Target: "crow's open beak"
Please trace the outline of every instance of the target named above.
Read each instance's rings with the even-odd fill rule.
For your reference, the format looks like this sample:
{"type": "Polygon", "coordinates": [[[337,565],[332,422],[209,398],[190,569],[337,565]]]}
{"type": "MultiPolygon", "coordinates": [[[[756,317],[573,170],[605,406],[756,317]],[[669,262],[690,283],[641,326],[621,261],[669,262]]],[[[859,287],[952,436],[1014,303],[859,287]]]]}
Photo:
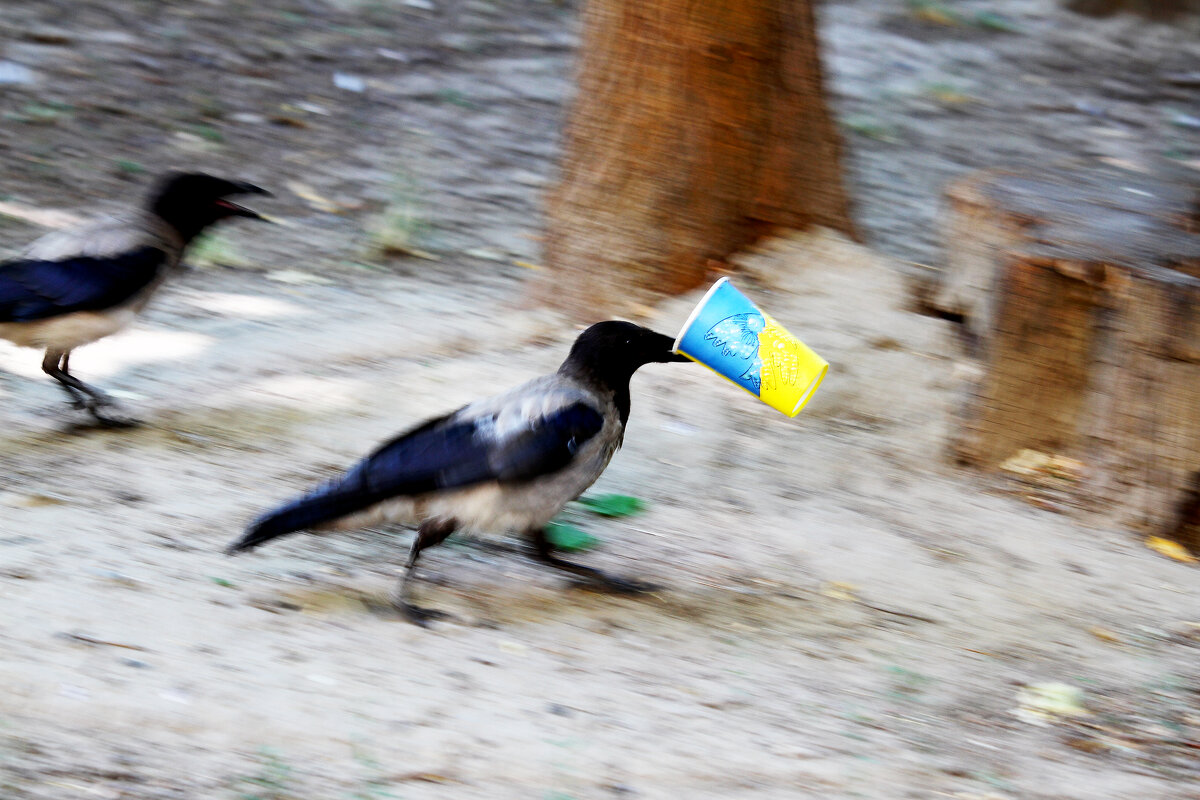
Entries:
{"type": "MultiPolygon", "coordinates": [[[[266,221],[271,220],[248,208],[224,198],[216,200],[217,207],[223,208],[227,217],[241,217],[266,221]]],[[[240,182],[235,184],[236,190],[230,192],[231,195],[248,194],[258,194],[270,197],[272,193],[262,188],[247,182],[240,182]]]]}
{"type": "Polygon", "coordinates": [[[241,217],[253,219],[265,220],[259,213],[240,205],[224,199],[220,199],[216,201],[217,207],[223,210],[225,217],[241,217]]]}

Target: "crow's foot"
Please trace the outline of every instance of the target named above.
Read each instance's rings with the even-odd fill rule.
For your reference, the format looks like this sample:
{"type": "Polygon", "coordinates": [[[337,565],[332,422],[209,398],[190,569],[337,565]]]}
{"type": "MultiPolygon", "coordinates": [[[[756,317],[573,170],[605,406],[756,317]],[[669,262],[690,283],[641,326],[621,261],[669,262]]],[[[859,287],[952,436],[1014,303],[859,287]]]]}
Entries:
{"type": "Polygon", "coordinates": [[[140,426],[143,422],[124,411],[116,402],[104,396],[104,399],[93,399],[89,402],[85,402],[83,406],[101,426],[112,428],[127,428],[140,426]]]}
{"type": "Polygon", "coordinates": [[[453,621],[458,619],[454,614],[438,609],[420,607],[410,603],[397,603],[395,607],[411,622],[423,628],[429,628],[432,621],[453,621]]]}
{"type": "Polygon", "coordinates": [[[652,593],[663,589],[661,585],[611,574],[596,569],[594,574],[581,575],[587,582],[597,589],[617,594],[626,594],[631,595],[652,593]]]}

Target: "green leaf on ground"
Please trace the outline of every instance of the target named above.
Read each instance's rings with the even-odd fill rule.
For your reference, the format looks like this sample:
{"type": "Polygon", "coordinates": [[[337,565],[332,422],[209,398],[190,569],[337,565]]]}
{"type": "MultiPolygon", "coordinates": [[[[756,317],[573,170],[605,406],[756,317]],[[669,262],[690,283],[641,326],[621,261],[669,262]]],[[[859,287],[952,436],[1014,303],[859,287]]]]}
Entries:
{"type": "Polygon", "coordinates": [[[600,516],[613,517],[623,517],[638,514],[645,510],[647,504],[639,498],[631,496],[618,494],[606,494],[602,495],[581,497],[578,502],[590,511],[600,516]]]}
{"type": "Polygon", "coordinates": [[[599,539],[577,527],[569,524],[558,522],[550,522],[546,528],[546,536],[555,549],[571,552],[591,549],[599,544],[599,539]]]}
{"type": "Polygon", "coordinates": [[[999,13],[988,11],[981,11],[975,15],[972,21],[978,27],[987,30],[1010,33],[1023,33],[1021,27],[1011,19],[999,13]]]}

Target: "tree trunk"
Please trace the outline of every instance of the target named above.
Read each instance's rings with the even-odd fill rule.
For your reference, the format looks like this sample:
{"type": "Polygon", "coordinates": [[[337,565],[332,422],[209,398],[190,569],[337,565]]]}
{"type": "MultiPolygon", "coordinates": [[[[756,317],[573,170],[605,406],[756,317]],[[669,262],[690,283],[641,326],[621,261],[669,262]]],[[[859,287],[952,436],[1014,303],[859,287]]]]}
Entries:
{"type": "Polygon", "coordinates": [[[1104,513],[1118,524],[1183,540],[1200,549],[1200,530],[1180,523],[1189,499],[1200,489],[1200,266],[1199,212],[1195,188],[1116,170],[1074,171],[1049,170],[1036,174],[985,172],[969,177],[951,189],[947,273],[939,299],[945,311],[961,314],[973,337],[982,370],[967,399],[953,445],[960,460],[991,469],[1001,467],[1041,479],[1039,464],[1077,464],[1077,475],[1057,475],[1059,492],[1075,505],[1104,513]]]}
{"type": "Polygon", "coordinates": [[[825,103],[811,0],[714,0],[702,4],[680,0],[590,0],[586,10],[577,96],[568,121],[561,181],[549,197],[545,258],[550,271],[542,297],[557,306],[596,315],[659,292],[677,293],[703,284],[712,267],[774,229],[823,225],[852,234],[848,200],[842,185],[839,137],[825,103]]]}

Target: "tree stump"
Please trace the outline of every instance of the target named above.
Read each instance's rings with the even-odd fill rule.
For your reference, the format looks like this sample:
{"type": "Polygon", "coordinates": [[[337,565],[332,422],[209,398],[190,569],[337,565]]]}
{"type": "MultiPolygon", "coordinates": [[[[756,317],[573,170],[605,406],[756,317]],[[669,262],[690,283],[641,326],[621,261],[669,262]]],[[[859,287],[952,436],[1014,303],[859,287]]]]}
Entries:
{"type": "Polygon", "coordinates": [[[853,233],[841,171],[841,138],[826,104],[812,0],[721,0],[704,3],[669,0],[587,0],[578,83],[566,130],[561,180],[547,199],[546,272],[540,300],[594,317],[609,313],[624,301],[691,289],[708,280],[715,265],[776,229],[818,225],[853,233]]]}
{"type": "Polygon", "coordinates": [[[1014,463],[1030,471],[1030,451],[1073,465],[1075,474],[1056,476],[1072,505],[1102,513],[1121,526],[1175,538],[1200,551],[1199,515],[1188,510],[1189,499],[1200,490],[1200,191],[1184,183],[1109,168],[1048,170],[1035,173],[987,171],[967,177],[948,190],[947,269],[933,303],[947,316],[961,317],[980,367],[963,406],[952,449],[959,460],[990,470],[1014,463]]]}

